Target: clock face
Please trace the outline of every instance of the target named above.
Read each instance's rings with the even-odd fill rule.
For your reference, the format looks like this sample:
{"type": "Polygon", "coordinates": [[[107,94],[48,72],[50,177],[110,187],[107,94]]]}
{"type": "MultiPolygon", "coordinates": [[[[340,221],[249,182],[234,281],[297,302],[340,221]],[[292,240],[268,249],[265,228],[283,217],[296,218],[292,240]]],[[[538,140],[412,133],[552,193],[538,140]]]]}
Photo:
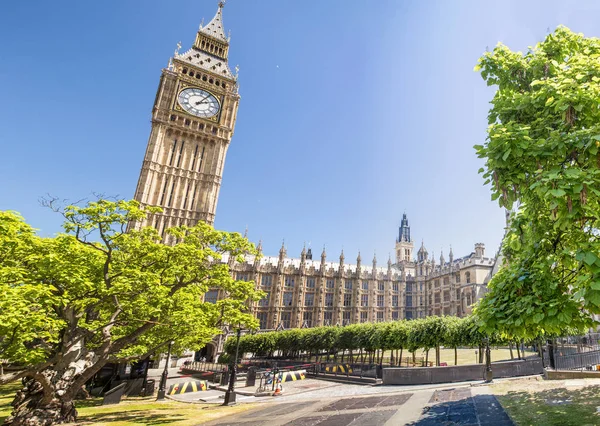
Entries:
{"type": "Polygon", "coordinates": [[[219,112],[220,106],[216,97],[207,91],[197,88],[186,88],[179,93],[178,100],[179,103],[184,110],[193,115],[199,117],[207,118],[215,116],[219,112]]]}

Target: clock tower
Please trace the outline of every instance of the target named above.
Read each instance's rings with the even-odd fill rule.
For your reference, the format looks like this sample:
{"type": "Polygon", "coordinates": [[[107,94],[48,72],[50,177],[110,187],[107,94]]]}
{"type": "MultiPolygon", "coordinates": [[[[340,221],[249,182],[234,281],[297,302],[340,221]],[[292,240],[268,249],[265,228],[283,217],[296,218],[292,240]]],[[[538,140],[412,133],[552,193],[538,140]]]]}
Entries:
{"type": "MultiPolygon", "coordinates": [[[[239,100],[237,76],[232,73],[228,65],[229,39],[224,32],[222,14],[224,2],[220,2],[215,16],[209,23],[199,28],[193,46],[183,53],[179,53],[180,43],[166,69],[162,73],[152,112],[152,126],[134,198],[145,206],[160,206],[163,213],[152,215],[134,225],[135,227],[154,226],[165,239],[165,230],[172,226],[187,225],[191,226],[201,220],[213,225],[226,154],[234,131],[239,100]]],[[[166,238],[166,243],[173,243],[166,238]]]]}

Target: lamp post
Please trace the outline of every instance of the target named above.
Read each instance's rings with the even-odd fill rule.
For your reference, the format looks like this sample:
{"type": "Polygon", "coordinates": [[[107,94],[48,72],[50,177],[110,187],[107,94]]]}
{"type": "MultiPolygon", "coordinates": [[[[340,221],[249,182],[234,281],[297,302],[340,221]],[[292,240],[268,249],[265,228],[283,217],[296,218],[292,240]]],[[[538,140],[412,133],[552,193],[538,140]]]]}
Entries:
{"type": "Polygon", "coordinates": [[[238,357],[239,355],[239,348],[241,333],[241,328],[238,328],[237,333],[236,348],[235,357],[232,363],[230,375],[228,388],[225,395],[223,406],[230,406],[236,404],[236,395],[234,389],[236,377],[238,357]]]}
{"type": "Polygon", "coordinates": [[[168,376],[168,368],[171,350],[172,346],[174,343],[173,341],[169,341],[167,356],[164,369],[162,374],[158,392],[157,397],[157,401],[159,400],[163,400],[165,399],[166,389],[166,384],[168,376]]]}
{"type": "Polygon", "coordinates": [[[485,378],[485,382],[489,383],[490,382],[491,382],[493,378],[493,374],[491,366],[491,353],[489,343],[489,337],[485,338],[486,344],[486,363],[485,378]]]}

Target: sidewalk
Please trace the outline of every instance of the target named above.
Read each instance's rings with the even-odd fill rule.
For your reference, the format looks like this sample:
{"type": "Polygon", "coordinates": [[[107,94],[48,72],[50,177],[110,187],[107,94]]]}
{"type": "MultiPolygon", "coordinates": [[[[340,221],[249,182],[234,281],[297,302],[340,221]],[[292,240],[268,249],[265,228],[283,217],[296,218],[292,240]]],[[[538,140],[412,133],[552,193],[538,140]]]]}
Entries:
{"type": "MultiPolygon", "coordinates": [[[[448,425],[479,426],[514,426],[512,422],[491,392],[488,386],[464,386],[448,389],[423,389],[408,391],[389,392],[369,395],[335,396],[331,394],[327,397],[311,398],[273,398],[268,400],[279,403],[261,404],[242,414],[229,416],[225,419],[209,423],[210,425],[261,426],[368,426],[372,425],[399,426],[403,425],[420,426],[448,425]]],[[[336,383],[332,389],[340,388],[336,383]]]]}

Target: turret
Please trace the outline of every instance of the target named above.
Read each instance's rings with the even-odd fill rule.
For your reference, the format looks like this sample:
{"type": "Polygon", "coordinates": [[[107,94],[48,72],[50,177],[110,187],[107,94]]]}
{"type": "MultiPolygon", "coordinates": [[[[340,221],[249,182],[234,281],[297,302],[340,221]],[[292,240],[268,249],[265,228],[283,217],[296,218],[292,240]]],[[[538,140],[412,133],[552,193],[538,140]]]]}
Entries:
{"type": "Polygon", "coordinates": [[[419,263],[420,262],[425,262],[427,259],[428,253],[424,245],[424,244],[423,240],[420,248],[417,254],[419,263]]]}
{"type": "Polygon", "coordinates": [[[449,261],[452,265],[454,258],[452,248],[452,246],[450,246],[449,259],[449,261]]]}
{"type": "Polygon", "coordinates": [[[279,260],[281,263],[285,259],[287,254],[285,246],[285,243],[283,239],[282,245],[279,252],[279,260]]]}
{"type": "Polygon", "coordinates": [[[257,270],[260,263],[260,258],[262,255],[262,240],[259,240],[259,242],[257,248],[257,254],[254,259],[254,266],[255,270],[257,270]]]}
{"type": "Polygon", "coordinates": [[[480,259],[484,257],[485,251],[485,245],[482,243],[476,243],[475,246],[475,257],[480,259]]]}
{"type": "Polygon", "coordinates": [[[301,251],[300,264],[300,272],[303,273],[304,273],[306,264],[306,249],[304,245],[302,252],[301,251]]]}
{"type": "Polygon", "coordinates": [[[320,274],[322,276],[324,276],[326,271],[326,254],[325,247],[324,245],[323,250],[321,255],[320,274]]]}
{"type": "Polygon", "coordinates": [[[375,280],[377,277],[377,263],[376,254],[374,251],[374,256],[372,262],[372,276],[375,280]]]}

